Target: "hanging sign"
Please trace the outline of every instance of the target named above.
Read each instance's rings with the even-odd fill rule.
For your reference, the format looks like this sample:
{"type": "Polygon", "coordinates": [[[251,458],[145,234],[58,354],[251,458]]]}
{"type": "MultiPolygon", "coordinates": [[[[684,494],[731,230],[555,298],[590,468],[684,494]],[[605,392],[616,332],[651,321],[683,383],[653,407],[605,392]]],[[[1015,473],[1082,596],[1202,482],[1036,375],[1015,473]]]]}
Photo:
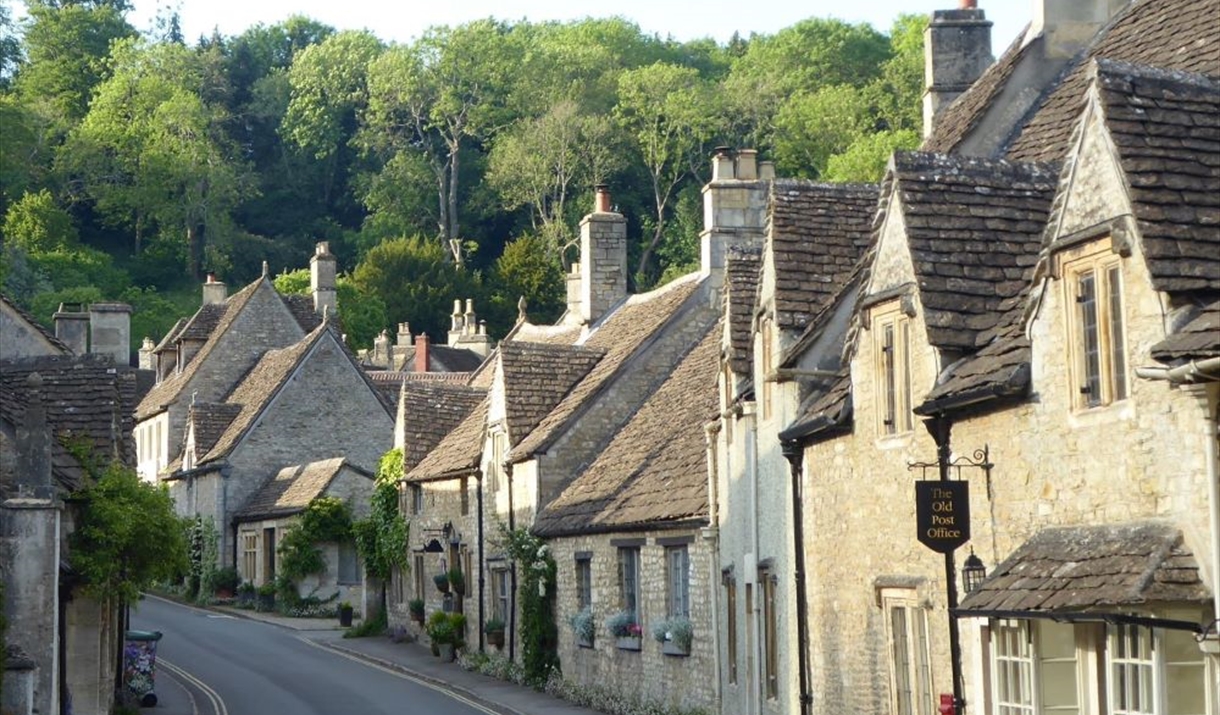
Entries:
{"type": "Polygon", "coordinates": [[[950,553],[970,540],[969,485],[966,481],[921,480],[915,482],[916,494],[918,540],[932,550],[941,553],[950,553]]]}

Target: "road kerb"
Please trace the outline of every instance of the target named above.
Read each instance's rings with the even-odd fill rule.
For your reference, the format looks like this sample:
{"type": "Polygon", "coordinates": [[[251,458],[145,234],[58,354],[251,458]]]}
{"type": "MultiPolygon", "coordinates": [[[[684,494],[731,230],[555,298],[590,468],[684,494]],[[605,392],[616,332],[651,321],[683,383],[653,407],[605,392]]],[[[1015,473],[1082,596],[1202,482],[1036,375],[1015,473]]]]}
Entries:
{"type": "Polygon", "coordinates": [[[442,679],[410,668],[399,663],[381,658],[327,641],[310,638],[310,641],[318,646],[386,668],[400,672],[478,703],[484,707],[494,710],[505,715],[531,715],[524,712],[503,704],[491,701],[476,692],[442,679]]]}

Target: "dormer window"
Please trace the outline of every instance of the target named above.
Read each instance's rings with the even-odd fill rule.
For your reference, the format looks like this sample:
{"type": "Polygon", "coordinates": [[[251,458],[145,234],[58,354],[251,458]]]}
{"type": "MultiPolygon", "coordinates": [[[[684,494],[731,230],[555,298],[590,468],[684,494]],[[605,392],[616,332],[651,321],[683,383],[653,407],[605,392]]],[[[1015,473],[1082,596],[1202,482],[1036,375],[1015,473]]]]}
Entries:
{"type": "Polygon", "coordinates": [[[889,306],[880,307],[872,318],[872,331],[874,335],[875,364],[876,406],[879,423],[879,433],[883,436],[894,435],[911,431],[913,427],[911,408],[910,323],[909,318],[899,310],[899,306],[897,302],[889,306]]]}
{"type": "Polygon", "coordinates": [[[1078,410],[1104,406],[1127,398],[1127,368],[1125,334],[1123,322],[1123,295],[1120,257],[1109,250],[1109,240],[1090,246],[1088,252],[1078,251],[1076,255],[1063,257],[1062,267],[1070,351],[1073,404],[1078,410]]]}

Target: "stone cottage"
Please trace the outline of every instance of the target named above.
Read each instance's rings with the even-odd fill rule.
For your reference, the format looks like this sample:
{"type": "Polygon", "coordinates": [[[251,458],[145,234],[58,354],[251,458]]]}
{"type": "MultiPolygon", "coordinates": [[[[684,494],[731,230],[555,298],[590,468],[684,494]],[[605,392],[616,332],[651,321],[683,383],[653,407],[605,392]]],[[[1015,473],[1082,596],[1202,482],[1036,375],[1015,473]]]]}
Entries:
{"type": "Polygon", "coordinates": [[[533,532],[547,539],[558,567],[556,612],[560,623],[559,653],[566,677],[584,685],[611,686],[643,698],[676,707],[709,709],[716,706],[720,685],[715,677],[716,647],[712,594],[720,576],[716,564],[708,488],[709,449],[703,429],[717,413],[716,389],[720,332],[713,324],[702,339],[588,465],[536,517],[533,532]],[[640,637],[618,638],[606,623],[617,617],[638,626],[640,637]],[[578,630],[580,618],[592,619],[592,637],[586,639],[578,630]]]}
{"type": "MultiPolygon", "coordinates": [[[[277,540],[299,523],[300,516],[317,498],[337,498],[348,505],[353,520],[367,517],[374,488],[374,474],[366,469],[350,464],[343,456],[320,461],[286,467],[263,485],[233,517],[237,534],[237,571],[242,580],[258,586],[275,581],[277,562],[277,540]]],[[[296,584],[301,596],[331,597],[354,603],[363,601],[363,568],[353,540],[317,544],[326,565],[324,572],[309,575],[296,584]]]]}
{"type": "Polygon", "coordinates": [[[4,583],[3,606],[8,625],[2,708],[8,713],[58,712],[61,703],[71,700],[75,713],[108,713],[113,700],[113,685],[123,624],[120,604],[99,602],[83,596],[70,568],[67,540],[81,507],[62,498],[86,485],[88,471],[64,442],[70,440],[100,459],[134,467],[133,413],[140,385],[135,371],[127,367],[128,338],[120,329],[131,309],[106,303],[89,344],[90,313],[73,325],[84,327],[83,342],[65,334],[71,344],[48,333],[6,299],[0,297],[0,330],[5,358],[0,360],[0,572],[4,583]]]}
{"type": "Polygon", "coordinates": [[[1036,2],[1035,22],[982,77],[936,117],[923,153],[896,154],[883,183],[872,246],[834,307],[815,319],[779,362],[792,376],[800,409],[780,435],[797,490],[807,619],[798,624],[809,687],[804,712],[932,713],[947,702],[986,712],[1216,713],[1220,698],[1215,642],[1217,550],[1216,410],[1220,341],[1214,307],[1220,284],[1220,135],[1216,131],[1220,5],[1166,1],[1066,3],[1036,2]],[[943,481],[968,494],[936,497],[943,529],[917,530],[916,481],[943,481]]]}

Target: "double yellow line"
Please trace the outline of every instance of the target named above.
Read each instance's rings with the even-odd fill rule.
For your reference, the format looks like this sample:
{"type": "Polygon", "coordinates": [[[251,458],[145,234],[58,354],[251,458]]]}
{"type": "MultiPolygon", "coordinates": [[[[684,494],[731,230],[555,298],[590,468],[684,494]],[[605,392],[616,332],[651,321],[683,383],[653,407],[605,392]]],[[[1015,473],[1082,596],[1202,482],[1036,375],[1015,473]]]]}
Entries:
{"type": "Polygon", "coordinates": [[[162,658],[158,658],[158,665],[164,668],[181,680],[195,687],[207,698],[213,710],[213,715],[228,715],[227,707],[219,694],[209,686],[180,667],[169,662],[162,658]]]}

